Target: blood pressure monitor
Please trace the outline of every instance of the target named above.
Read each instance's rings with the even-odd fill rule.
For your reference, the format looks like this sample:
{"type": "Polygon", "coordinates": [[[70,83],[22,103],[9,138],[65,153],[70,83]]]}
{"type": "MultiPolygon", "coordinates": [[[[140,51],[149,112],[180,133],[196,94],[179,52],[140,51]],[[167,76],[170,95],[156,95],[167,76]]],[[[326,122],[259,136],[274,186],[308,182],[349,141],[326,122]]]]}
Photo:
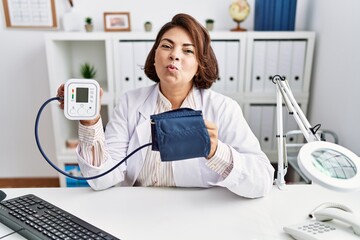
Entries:
{"type": "Polygon", "coordinates": [[[91,79],[70,79],[65,83],[64,94],[64,113],[66,117],[70,120],[91,120],[96,118],[99,113],[100,109],[100,100],[99,102],[100,94],[100,86],[95,80],[91,79]]]}

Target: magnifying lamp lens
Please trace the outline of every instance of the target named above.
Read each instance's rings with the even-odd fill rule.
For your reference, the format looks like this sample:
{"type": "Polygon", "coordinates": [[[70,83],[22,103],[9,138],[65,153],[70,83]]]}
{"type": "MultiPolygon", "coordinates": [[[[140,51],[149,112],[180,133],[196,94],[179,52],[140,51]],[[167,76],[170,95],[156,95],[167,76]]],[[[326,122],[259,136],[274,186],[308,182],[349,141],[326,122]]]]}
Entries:
{"type": "Polygon", "coordinates": [[[326,175],[333,178],[340,179],[349,179],[354,177],[357,173],[357,169],[353,161],[351,160],[345,155],[335,150],[326,148],[321,148],[312,152],[311,155],[313,158],[312,163],[317,170],[326,175]]]}
{"type": "Polygon", "coordinates": [[[300,150],[298,156],[298,163],[301,170],[309,179],[323,186],[334,190],[343,191],[349,191],[360,190],[360,174],[358,170],[360,167],[360,158],[355,154],[349,150],[341,146],[334,143],[322,141],[316,141],[305,144],[300,150]]]}

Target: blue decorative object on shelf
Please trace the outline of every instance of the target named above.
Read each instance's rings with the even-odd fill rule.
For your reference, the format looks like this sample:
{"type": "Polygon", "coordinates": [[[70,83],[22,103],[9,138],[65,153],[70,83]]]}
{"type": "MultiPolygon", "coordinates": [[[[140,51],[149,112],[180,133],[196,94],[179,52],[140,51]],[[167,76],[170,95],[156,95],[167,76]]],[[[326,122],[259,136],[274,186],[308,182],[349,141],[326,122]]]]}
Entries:
{"type": "MultiPolygon", "coordinates": [[[[89,187],[89,185],[86,180],[78,180],[67,177],[66,178],[66,187],[89,187]]],[[[79,166],[76,164],[65,164],[65,172],[75,176],[82,176],[79,166]]]]}
{"type": "Polygon", "coordinates": [[[296,8],[297,4],[297,0],[255,0],[255,18],[254,31],[294,31],[295,29],[296,8]]]}

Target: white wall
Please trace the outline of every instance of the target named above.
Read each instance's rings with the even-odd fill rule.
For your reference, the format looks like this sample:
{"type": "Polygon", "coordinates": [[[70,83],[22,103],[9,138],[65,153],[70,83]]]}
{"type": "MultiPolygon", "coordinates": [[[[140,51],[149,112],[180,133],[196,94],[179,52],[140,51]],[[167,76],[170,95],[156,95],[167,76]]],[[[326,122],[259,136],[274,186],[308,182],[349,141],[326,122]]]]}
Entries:
{"type": "MultiPolygon", "coordinates": [[[[51,176],[55,174],[40,156],[35,144],[34,135],[34,126],[36,114],[40,106],[49,96],[49,89],[47,79],[46,61],[43,36],[43,32],[29,31],[0,31],[0,62],[1,94],[0,109],[1,129],[0,152],[0,177],[35,176],[51,176]]],[[[46,111],[41,122],[41,138],[43,142],[44,149],[48,152],[50,157],[54,158],[54,144],[53,135],[49,111],[46,111]]]]}
{"type": "Polygon", "coordinates": [[[355,153],[360,156],[360,146],[359,142],[360,132],[360,65],[360,15],[358,11],[354,11],[354,9],[360,9],[360,1],[356,0],[348,0],[339,2],[335,0],[318,0],[311,3],[308,13],[306,26],[317,33],[315,58],[313,69],[312,79],[311,100],[309,116],[312,123],[321,123],[323,128],[331,129],[339,135],[340,145],[347,147],[355,153]]]}
{"type": "MultiPolygon", "coordinates": [[[[45,49],[43,35],[53,30],[45,31],[17,29],[10,29],[5,27],[1,0],[0,5],[0,56],[1,92],[0,110],[1,128],[0,149],[0,177],[53,176],[58,175],[44,160],[37,149],[34,138],[34,123],[38,109],[44,101],[55,94],[56,89],[50,89],[54,93],[49,95],[45,49]]],[[[296,30],[316,30],[318,39],[312,91],[311,122],[321,122],[327,128],[335,130],[339,133],[342,144],[360,155],[360,146],[356,144],[357,137],[360,133],[358,124],[359,114],[355,99],[359,99],[359,81],[355,72],[359,65],[359,46],[354,44],[359,42],[359,32],[355,34],[356,40],[352,39],[355,31],[359,31],[359,17],[350,13],[359,6],[358,0],[348,0],[343,3],[338,13],[339,3],[334,0],[298,0],[298,7],[296,25],[296,30]],[[338,82],[348,82],[341,87],[338,82]],[[345,110],[345,105],[351,110],[345,110]]],[[[235,26],[228,13],[228,7],[231,1],[209,0],[184,0],[180,1],[170,0],[107,0],[103,1],[95,0],[74,0],[76,10],[82,18],[89,16],[93,17],[95,25],[95,31],[103,31],[103,12],[118,12],[127,11],[131,13],[131,23],[133,31],[143,31],[143,23],[148,20],[153,22],[155,32],[176,13],[183,12],[191,14],[201,22],[208,18],[215,18],[215,30],[227,30],[235,26]]],[[[55,159],[54,149],[54,139],[49,108],[45,108],[40,126],[40,137],[45,151],[51,159],[55,159]]],[[[60,21],[64,11],[68,10],[67,1],[63,0],[56,0],[56,8],[60,21]]],[[[253,10],[251,15],[241,26],[253,30],[253,10]]],[[[254,10],[254,0],[249,0],[250,4],[254,10]]]]}

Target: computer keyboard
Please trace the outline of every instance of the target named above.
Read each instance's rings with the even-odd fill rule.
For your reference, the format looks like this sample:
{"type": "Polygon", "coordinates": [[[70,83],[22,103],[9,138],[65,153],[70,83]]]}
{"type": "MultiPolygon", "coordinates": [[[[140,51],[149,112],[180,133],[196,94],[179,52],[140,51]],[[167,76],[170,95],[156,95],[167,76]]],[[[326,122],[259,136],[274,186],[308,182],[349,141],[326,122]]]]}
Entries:
{"type": "Polygon", "coordinates": [[[29,194],[0,202],[0,222],[4,224],[15,231],[18,231],[19,234],[28,239],[50,239],[54,240],[59,239],[83,239],[90,240],[94,239],[99,240],[114,240],[119,239],[79,218],[44,200],[32,194],[29,194]]]}

